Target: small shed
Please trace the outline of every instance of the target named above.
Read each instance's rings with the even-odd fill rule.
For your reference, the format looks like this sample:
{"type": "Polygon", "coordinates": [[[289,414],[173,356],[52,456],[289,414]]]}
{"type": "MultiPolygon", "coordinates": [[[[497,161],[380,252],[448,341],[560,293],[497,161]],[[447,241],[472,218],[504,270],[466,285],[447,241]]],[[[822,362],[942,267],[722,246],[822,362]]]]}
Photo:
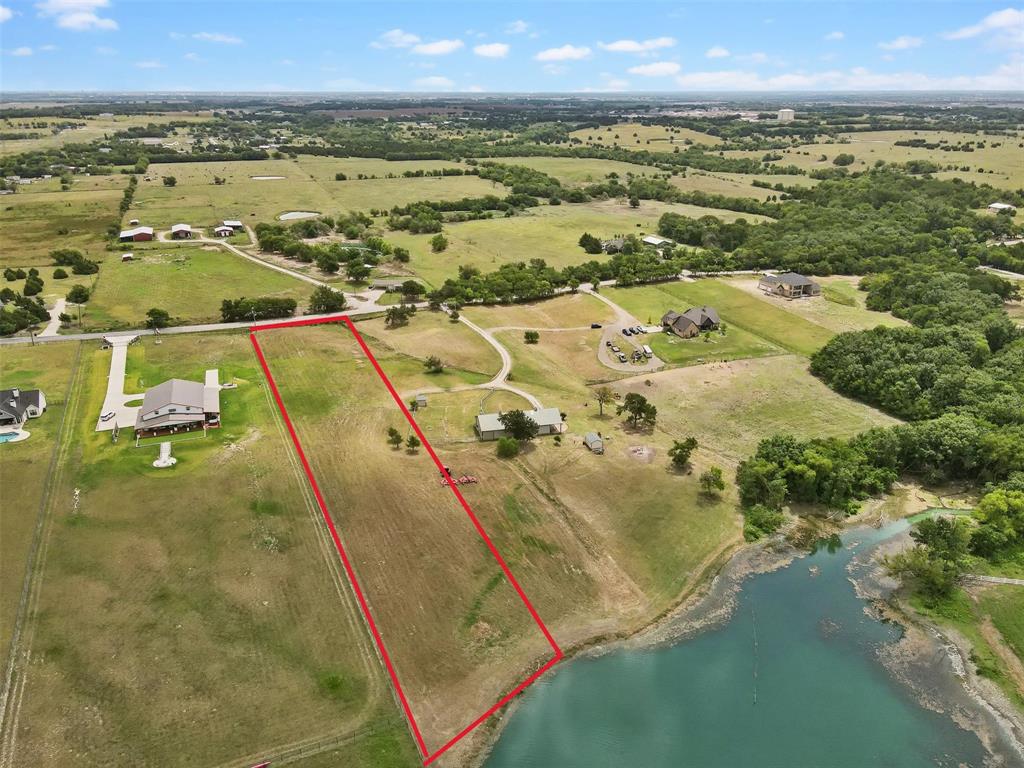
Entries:
{"type": "Polygon", "coordinates": [[[416,408],[419,409],[427,407],[427,398],[425,394],[418,394],[415,399],[416,408]]]}
{"type": "Polygon", "coordinates": [[[133,253],[123,253],[121,257],[122,263],[134,261],[134,257],[133,253]]]}
{"type": "Polygon", "coordinates": [[[172,225],[170,232],[173,239],[191,239],[193,235],[192,226],[182,223],[172,225]]]}
{"type": "Polygon", "coordinates": [[[130,226],[136,226],[140,223],[139,219],[132,219],[128,222],[130,226]]]}
{"type": "Polygon", "coordinates": [[[603,440],[600,435],[594,432],[589,432],[584,437],[584,444],[590,451],[596,454],[604,454],[604,449],[603,440]]]}
{"type": "Polygon", "coordinates": [[[244,231],[244,226],[240,220],[223,220],[222,225],[230,228],[235,231],[244,231]]]}
{"type": "Polygon", "coordinates": [[[990,211],[998,213],[1003,212],[1012,212],[1016,211],[1016,207],[1010,204],[999,202],[993,202],[986,207],[990,211]]]}
{"type": "Polygon", "coordinates": [[[214,234],[218,237],[228,237],[234,234],[234,229],[229,226],[221,225],[214,228],[214,234]]]}
{"type": "Polygon", "coordinates": [[[674,240],[656,235],[647,235],[642,238],[643,243],[657,248],[661,248],[674,245],[674,240]]]}

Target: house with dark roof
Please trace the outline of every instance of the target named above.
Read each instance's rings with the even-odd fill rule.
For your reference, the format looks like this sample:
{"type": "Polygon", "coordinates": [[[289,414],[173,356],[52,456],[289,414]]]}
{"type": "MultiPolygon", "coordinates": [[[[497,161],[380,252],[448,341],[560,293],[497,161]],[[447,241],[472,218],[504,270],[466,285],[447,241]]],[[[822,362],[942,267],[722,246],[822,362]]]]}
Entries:
{"type": "Polygon", "coordinates": [[[671,311],[667,312],[662,318],[661,323],[664,330],[671,332],[682,338],[692,338],[705,331],[718,330],[721,321],[717,312],[713,307],[703,306],[691,308],[682,313],[671,311]]]}
{"type": "Polygon", "coordinates": [[[216,370],[207,371],[205,383],[179,379],[170,379],[148,390],[136,417],[135,430],[137,437],[149,437],[220,426],[220,408],[218,374],[216,370]]]}
{"type": "Polygon", "coordinates": [[[0,429],[8,430],[13,429],[20,429],[29,418],[36,418],[42,415],[47,408],[45,397],[41,390],[36,389],[26,390],[18,388],[0,390],[0,429]]]}
{"type": "Polygon", "coordinates": [[[760,278],[758,287],[767,294],[774,295],[789,299],[817,296],[821,294],[821,286],[817,283],[802,275],[794,272],[784,272],[779,274],[767,273],[760,278]]]}

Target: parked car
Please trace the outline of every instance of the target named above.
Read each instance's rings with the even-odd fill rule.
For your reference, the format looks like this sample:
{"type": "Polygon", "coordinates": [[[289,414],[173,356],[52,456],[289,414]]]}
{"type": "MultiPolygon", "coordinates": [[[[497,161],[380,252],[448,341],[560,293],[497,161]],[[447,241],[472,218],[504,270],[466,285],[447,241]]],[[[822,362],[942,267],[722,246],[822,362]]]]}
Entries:
{"type": "Polygon", "coordinates": [[[611,351],[616,354],[620,353],[621,349],[616,345],[612,345],[611,347],[611,351]]]}
{"type": "Polygon", "coordinates": [[[641,326],[637,326],[632,329],[633,333],[638,335],[644,333],[645,329],[641,326]]]}
{"type": "Polygon", "coordinates": [[[590,329],[598,329],[602,328],[602,324],[598,323],[591,323],[590,327],[592,328],[590,329]]]}
{"type": "Polygon", "coordinates": [[[619,352],[618,355],[618,359],[621,363],[625,363],[627,362],[627,358],[623,353],[619,352]]]}
{"type": "Polygon", "coordinates": [[[606,342],[605,342],[607,347],[612,347],[613,345],[612,341],[610,340],[606,340],[606,342]]]}
{"type": "Polygon", "coordinates": [[[631,328],[625,328],[621,331],[624,336],[628,336],[632,335],[632,331],[633,332],[631,328]]]}
{"type": "Polygon", "coordinates": [[[101,421],[106,422],[115,417],[117,412],[111,411],[105,413],[101,415],[101,421]]]}

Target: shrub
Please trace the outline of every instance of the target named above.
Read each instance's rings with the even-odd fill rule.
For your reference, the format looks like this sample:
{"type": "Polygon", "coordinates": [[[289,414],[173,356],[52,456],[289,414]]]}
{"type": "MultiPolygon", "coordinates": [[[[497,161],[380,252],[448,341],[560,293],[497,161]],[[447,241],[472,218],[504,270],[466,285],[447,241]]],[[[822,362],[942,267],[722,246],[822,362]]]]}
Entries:
{"type": "Polygon", "coordinates": [[[497,447],[496,451],[499,458],[511,459],[518,455],[520,448],[518,441],[511,437],[501,437],[497,442],[497,447]]]}

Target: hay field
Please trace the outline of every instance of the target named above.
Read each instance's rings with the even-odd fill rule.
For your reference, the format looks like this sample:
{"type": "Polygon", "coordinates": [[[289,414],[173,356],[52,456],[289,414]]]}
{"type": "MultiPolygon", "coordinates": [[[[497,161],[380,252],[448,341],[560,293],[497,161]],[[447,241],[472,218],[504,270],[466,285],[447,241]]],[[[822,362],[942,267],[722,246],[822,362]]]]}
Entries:
{"type": "Polygon", "coordinates": [[[543,301],[509,305],[465,307],[462,312],[468,319],[485,328],[518,327],[537,329],[550,329],[576,327],[584,328],[595,322],[604,323],[614,319],[614,313],[609,306],[584,292],[573,295],[564,295],[543,301]]]}
{"type": "Polygon", "coordinates": [[[618,146],[625,149],[646,150],[653,152],[672,152],[677,145],[684,149],[691,144],[713,148],[722,142],[718,137],[689,129],[665,126],[645,126],[638,123],[620,123],[616,125],[582,129],[572,132],[571,137],[582,141],[584,145],[613,147],[618,146]]]}
{"type": "Polygon", "coordinates": [[[629,174],[639,176],[652,175],[660,172],[651,166],[594,158],[548,157],[509,157],[500,159],[499,162],[533,168],[556,178],[564,184],[579,185],[602,182],[609,173],[617,173],[622,180],[629,174]]]}
{"type": "Polygon", "coordinates": [[[746,197],[762,200],[766,200],[773,196],[779,196],[779,192],[772,190],[753,186],[753,180],[763,181],[773,185],[781,183],[786,186],[814,186],[818,181],[805,176],[797,175],[769,175],[717,173],[689,169],[685,176],[674,175],[670,180],[673,185],[684,191],[697,191],[734,197],[746,197]]]}
{"type": "Polygon", "coordinates": [[[109,433],[92,432],[105,390],[110,353],[95,348],[86,351],[81,413],[69,435],[51,519],[39,608],[33,619],[32,658],[21,708],[16,765],[144,765],[251,764],[301,740],[353,738],[346,750],[356,765],[413,764],[415,751],[399,717],[349,593],[267,393],[246,334],[146,338],[129,349],[128,387],[176,376],[200,380],[206,367],[219,367],[222,381],[235,380],[239,388],[222,393],[223,427],[204,438],[175,444],[176,466],[166,471],[152,468],[156,447],[136,449],[128,435],[112,445],[109,433]],[[364,729],[369,729],[387,750],[378,763],[365,758],[364,729]],[[72,505],[74,488],[82,490],[77,509],[72,505]]]}

